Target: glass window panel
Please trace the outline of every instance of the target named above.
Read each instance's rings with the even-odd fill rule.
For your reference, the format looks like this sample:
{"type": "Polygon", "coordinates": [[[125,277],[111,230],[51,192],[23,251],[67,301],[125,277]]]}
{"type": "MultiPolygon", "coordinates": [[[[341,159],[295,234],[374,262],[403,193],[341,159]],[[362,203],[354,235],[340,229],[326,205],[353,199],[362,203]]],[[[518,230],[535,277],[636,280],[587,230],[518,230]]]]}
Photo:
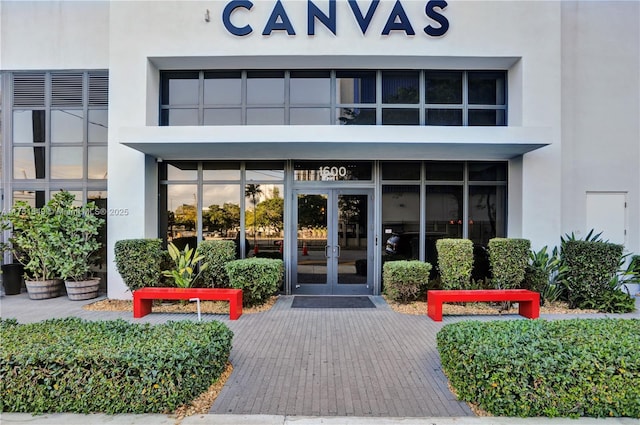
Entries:
{"type": "Polygon", "coordinates": [[[83,178],[83,147],[51,147],[51,179],[79,179],[83,178]]]}
{"type": "Polygon", "coordinates": [[[412,109],[404,108],[398,109],[384,108],[382,111],[382,125],[419,125],[419,109],[412,109]]]}
{"type": "Polygon", "coordinates": [[[381,164],[382,174],[382,180],[420,180],[420,176],[421,164],[418,162],[385,162],[381,164]]]}
{"type": "Polygon", "coordinates": [[[204,125],[242,125],[242,112],[240,108],[233,109],[229,108],[230,109],[224,108],[226,109],[204,109],[204,125]]]}
{"type": "Polygon", "coordinates": [[[456,162],[427,162],[425,167],[426,169],[426,179],[433,181],[463,181],[464,175],[464,164],[456,162]]]}
{"type": "Polygon", "coordinates": [[[425,75],[425,85],[426,95],[425,100],[427,104],[462,104],[462,71],[428,71],[425,75]]]}
{"type": "Polygon", "coordinates": [[[344,71],[336,71],[336,103],[341,104],[368,103],[376,103],[376,71],[369,71],[348,70],[344,71]]]}
{"type": "Polygon", "coordinates": [[[240,171],[240,164],[237,162],[203,162],[203,180],[234,180],[239,181],[241,176],[240,171]]]}
{"type": "Polygon", "coordinates": [[[463,122],[462,117],[462,110],[458,109],[426,109],[426,125],[437,126],[462,126],[463,122]]]}
{"type": "Polygon", "coordinates": [[[474,110],[470,109],[468,112],[468,126],[506,126],[505,117],[505,110],[474,110]]]}
{"type": "Polygon", "coordinates": [[[418,259],[419,255],[420,202],[420,185],[382,185],[382,224],[383,260],[418,259]]]}
{"type": "Polygon", "coordinates": [[[169,96],[163,104],[170,105],[199,105],[199,81],[197,77],[193,78],[187,78],[181,79],[173,78],[168,81],[168,95],[169,96]]]}
{"type": "Polygon", "coordinates": [[[383,71],[382,76],[382,102],[388,104],[414,104],[419,102],[419,73],[416,71],[383,71]]]}
{"type": "Polygon", "coordinates": [[[88,143],[107,143],[108,139],[108,110],[88,110],[88,143]]]}
{"type": "Polygon", "coordinates": [[[279,105],[284,104],[284,72],[280,71],[251,71],[247,73],[247,103],[250,105],[279,105]]]}
{"type": "Polygon", "coordinates": [[[376,109],[370,108],[371,109],[359,108],[345,108],[347,107],[338,109],[338,120],[340,124],[345,125],[376,125],[376,109]]]}
{"type": "Polygon", "coordinates": [[[79,143],[83,142],[83,136],[84,116],[82,110],[51,110],[51,143],[79,143]]]}
{"type": "Polygon", "coordinates": [[[167,180],[197,180],[197,169],[198,163],[189,161],[179,162],[172,161],[172,162],[167,163],[167,180]]]}
{"type": "Polygon", "coordinates": [[[435,265],[437,262],[436,240],[446,238],[462,238],[463,222],[463,186],[441,186],[427,185],[426,190],[425,208],[426,214],[425,228],[426,230],[426,242],[425,246],[426,256],[426,261],[435,265]]]}
{"type": "Polygon", "coordinates": [[[469,186],[469,237],[474,243],[486,246],[491,238],[506,236],[506,186],[469,186]]]}
{"type": "Polygon", "coordinates": [[[174,242],[177,246],[182,247],[188,243],[191,247],[195,247],[197,243],[197,185],[193,184],[169,184],[167,187],[167,201],[168,215],[167,219],[168,227],[168,232],[167,236],[168,240],[174,242]]]}
{"type": "Polygon", "coordinates": [[[27,110],[23,111],[13,111],[13,143],[44,143],[45,139],[45,111],[41,110],[27,110]]]}
{"type": "Polygon", "coordinates": [[[198,109],[172,109],[168,110],[162,110],[167,116],[164,121],[170,126],[194,126],[198,125],[198,109]]]}
{"type": "Polygon", "coordinates": [[[99,276],[102,272],[106,277],[107,245],[107,229],[106,222],[108,218],[107,211],[108,213],[107,190],[101,191],[87,191],[87,198],[88,202],[94,202],[96,207],[96,215],[101,219],[105,220],[102,226],[98,229],[98,233],[96,240],[102,244],[97,254],[98,260],[97,264],[94,264],[94,272],[99,276]]]}
{"type": "Polygon", "coordinates": [[[13,191],[13,202],[19,201],[23,201],[32,207],[36,208],[40,208],[45,206],[46,202],[45,191],[22,190],[20,191],[13,191]]]}
{"type": "Polygon", "coordinates": [[[302,71],[292,71],[290,75],[290,104],[330,104],[330,91],[331,81],[329,77],[329,73],[325,71],[314,72],[302,71]]]}
{"type": "Polygon", "coordinates": [[[469,104],[498,105],[505,105],[506,97],[506,90],[505,86],[506,74],[501,71],[470,71],[468,74],[468,90],[469,104]]]}
{"type": "Polygon", "coordinates": [[[107,146],[89,146],[88,149],[88,179],[107,179],[107,146]]]}
{"type": "Polygon", "coordinates": [[[505,162],[469,162],[469,181],[507,181],[507,167],[505,162]]]}
{"type": "Polygon", "coordinates": [[[279,162],[248,162],[246,165],[246,179],[249,180],[262,181],[279,180],[284,180],[284,163],[277,161],[279,162]]]}
{"type": "Polygon", "coordinates": [[[263,184],[246,184],[244,193],[246,200],[245,226],[247,238],[250,240],[253,248],[259,247],[256,251],[264,254],[267,252],[278,253],[280,246],[275,243],[277,241],[282,241],[284,228],[283,218],[284,212],[283,185],[263,184]]]}
{"type": "Polygon", "coordinates": [[[220,184],[210,185],[203,185],[203,239],[208,240],[234,239],[239,236],[241,227],[240,216],[240,198],[241,196],[239,184],[220,184]]]}
{"type": "Polygon", "coordinates": [[[41,179],[45,178],[45,147],[15,147],[13,150],[13,173],[14,179],[41,179]]]}
{"type": "Polygon", "coordinates": [[[206,72],[204,82],[204,105],[240,105],[242,102],[242,82],[240,72],[206,72]]]}
{"type": "Polygon", "coordinates": [[[330,108],[290,108],[290,125],[331,125],[331,112],[330,108]]]}
{"type": "Polygon", "coordinates": [[[372,163],[363,161],[346,162],[338,161],[301,161],[294,163],[294,179],[297,181],[332,181],[337,180],[341,181],[356,180],[372,180],[372,163]]]}
{"type": "Polygon", "coordinates": [[[247,125],[284,125],[284,108],[247,108],[247,125]]]}

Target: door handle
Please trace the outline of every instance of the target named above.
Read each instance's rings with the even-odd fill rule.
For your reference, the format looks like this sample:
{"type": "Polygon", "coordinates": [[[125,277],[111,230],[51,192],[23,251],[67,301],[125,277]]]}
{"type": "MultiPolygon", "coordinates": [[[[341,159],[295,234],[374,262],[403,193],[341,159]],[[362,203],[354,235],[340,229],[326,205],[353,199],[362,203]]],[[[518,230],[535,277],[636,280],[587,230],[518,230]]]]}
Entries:
{"type": "Polygon", "coordinates": [[[340,256],[341,249],[340,245],[338,245],[334,248],[334,252],[336,252],[336,257],[339,258],[340,256]]]}
{"type": "Polygon", "coordinates": [[[329,246],[327,245],[325,245],[325,258],[329,258],[329,254],[328,252],[329,246]]]}

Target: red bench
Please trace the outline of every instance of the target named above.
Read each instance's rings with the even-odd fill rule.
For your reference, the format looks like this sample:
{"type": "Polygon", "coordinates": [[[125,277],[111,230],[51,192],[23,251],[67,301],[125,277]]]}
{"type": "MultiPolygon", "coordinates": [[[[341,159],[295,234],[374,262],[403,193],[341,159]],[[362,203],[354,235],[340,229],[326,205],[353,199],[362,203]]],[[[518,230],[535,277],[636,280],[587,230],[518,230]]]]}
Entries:
{"type": "Polygon", "coordinates": [[[188,300],[195,299],[217,301],[229,301],[230,305],[230,320],[236,320],[242,315],[242,289],[213,288],[184,288],[162,287],[145,287],[140,289],[133,291],[133,314],[134,318],[140,318],[152,312],[152,301],[157,299],[172,300],[188,300]]]}
{"type": "Polygon", "coordinates": [[[530,319],[534,319],[539,317],[539,313],[540,293],[522,289],[509,289],[499,290],[429,290],[427,293],[427,315],[435,321],[442,321],[442,304],[446,302],[500,302],[511,301],[519,303],[519,314],[530,319]]]}

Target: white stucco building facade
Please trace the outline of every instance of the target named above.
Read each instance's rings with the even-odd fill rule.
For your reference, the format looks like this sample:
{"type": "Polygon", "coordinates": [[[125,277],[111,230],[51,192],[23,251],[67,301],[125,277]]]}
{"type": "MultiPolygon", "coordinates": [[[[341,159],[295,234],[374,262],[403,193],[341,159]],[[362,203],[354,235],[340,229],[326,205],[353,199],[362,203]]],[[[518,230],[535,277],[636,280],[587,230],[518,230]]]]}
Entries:
{"type": "Polygon", "coordinates": [[[390,236],[397,234],[414,235],[407,256],[429,261],[434,240],[441,237],[468,237],[481,247],[493,235],[531,239],[533,249],[556,246],[566,232],[583,236],[592,228],[632,253],[640,252],[640,5],[634,1],[431,1],[423,0],[85,1],[5,1],[0,2],[0,69],[2,76],[2,185],[4,209],[21,197],[38,203],[60,188],[71,190],[82,200],[106,198],[107,229],[106,262],[109,298],[131,297],[114,266],[113,246],[117,240],[136,238],[241,238],[242,256],[278,251],[286,263],[286,293],[380,293],[380,269],[390,236]],[[80,93],[77,105],[57,100],[59,75],[77,75],[80,93]],[[260,204],[276,198],[282,200],[276,221],[259,221],[260,204]],[[213,206],[238,205],[235,222],[223,225],[214,219],[213,206]],[[67,135],[61,113],[82,111],[76,139],[67,135]],[[42,76],[42,103],[26,87],[42,76]],[[36,136],[34,111],[42,111],[42,141],[36,136]],[[307,217],[312,201],[319,205],[320,215],[307,217]],[[92,84],[108,80],[108,96],[92,84]],[[97,129],[93,114],[109,117],[97,129]],[[256,201],[247,189],[262,186],[256,201]],[[190,222],[183,217],[189,209],[194,214],[190,222]]]}

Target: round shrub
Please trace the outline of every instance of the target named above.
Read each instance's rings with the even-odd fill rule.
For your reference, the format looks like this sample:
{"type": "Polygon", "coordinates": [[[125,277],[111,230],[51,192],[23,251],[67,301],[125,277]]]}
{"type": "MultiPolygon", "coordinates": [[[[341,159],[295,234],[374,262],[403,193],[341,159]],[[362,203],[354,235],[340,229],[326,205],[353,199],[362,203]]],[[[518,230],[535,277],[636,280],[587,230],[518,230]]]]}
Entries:
{"type": "Polygon", "coordinates": [[[202,286],[206,287],[229,288],[229,280],[226,269],[226,264],[236,259],[235,244],[233,240],[218,240],[216,241],[203,241],[198,245],[199,252],[203,257],[203,262],[208,264],[207,268],[203,271],[201,276],[202,280],[202,286]]]}
{"type": "Polygon", "coordinates": [[[439,239],[436,243],[436,247],[438,255],[438,267],[440,272],[441,284],[443,289],[468,289],[469,287],[473,265],[473,243],[467,239],[439,239]]]}
{"type": "Polygon", "coordinates": [[[250,259],[236,260],[227,263],[225,267],[228,274],[231,288],[243,289],[243,305],[248,306],[259,305],[263,304],[273,295],[277,292],[283,282],[284,272],[284,264],[283,260],[262,258],[248,258],[250,259]]]}
{"type": "Polygon", "coordinates": [[[494,287],[501,289],[506,289],[519,288],[525,279],[526,268],[528,264],[530,245],[530,241],[526,239],[504,238],[494,238],[489,241],[489,257],[492,271],[494,287]]]}
{"type": "Polygon", "coordinates": [[[124,282],[132,292],[143,287],[164,286],[162,271],[170,266],[165,267],[168,255],[163,249],[161,239],[130,239],[116,241],[114,249],[116,268],[122,277],[124,282]]]}
{"type": "Polygon", "coordinates": [[[384,294],[394,301],[404,303],[416,300],[426,290],[429,280],[429,274],[432,267],[431,264],[422,262],[417,260],[402,261],[393,261],[384,263],[383,272],[384,294]]]}

